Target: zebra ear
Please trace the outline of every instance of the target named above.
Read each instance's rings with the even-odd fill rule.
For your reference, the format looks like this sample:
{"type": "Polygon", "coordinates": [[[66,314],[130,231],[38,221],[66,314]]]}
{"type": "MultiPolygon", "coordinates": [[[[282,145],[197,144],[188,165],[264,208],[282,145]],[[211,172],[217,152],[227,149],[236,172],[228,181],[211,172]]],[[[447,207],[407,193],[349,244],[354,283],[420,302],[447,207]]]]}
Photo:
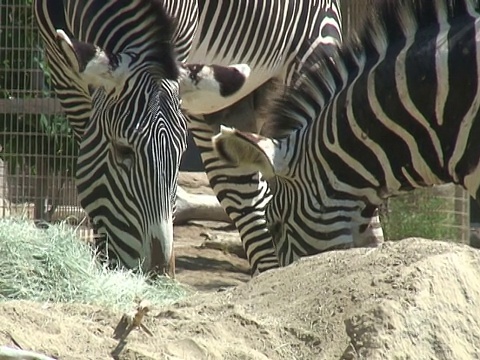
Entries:
{"type": "Polygon", "coordinates": [[[111,87],[121,83],[129,66],[122,66],[122,57],[108,54],[100,48],[89,43],[81,42],[69,37],[63,30],[56,30],[58,43],[67,63],[77,72],[87,84],[96,87],[111,87]]]}
{"type": "Polygon", "coordinates": [[[224,99],[236,94],[240,90],[241,90],[250,74],[250,67],[245,64],[241,64],[226,66],[198,64],[182,64],[180,68],[180,85],[179,83],[180,94],[185,109],[196,108],[195,103],[207,103],[214,104],[217,102],[224,102],[224,99]]]}
{"type": "Polygon", "coordinates": [[[213,146],[221,159],[234,166],[245,168],[246,171],[257,171],[261,172],[265,179],[268,181],[274,178],[276,174],[274,159],[276,145],[274,140],[256,134],[243,132],[232,128],[226,127],[222,125],[220,129],[220,133],[212,138],[213,146]]]}

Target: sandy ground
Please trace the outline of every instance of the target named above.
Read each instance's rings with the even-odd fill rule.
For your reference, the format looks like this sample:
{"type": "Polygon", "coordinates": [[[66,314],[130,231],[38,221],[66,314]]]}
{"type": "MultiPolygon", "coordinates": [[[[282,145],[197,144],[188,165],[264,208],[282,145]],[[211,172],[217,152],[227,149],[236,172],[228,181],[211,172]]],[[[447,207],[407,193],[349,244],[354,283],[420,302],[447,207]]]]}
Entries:
{"type": "Polygon", "coordinates": [[[180,226],[175,229],[176,279],[180,282],[191,286],[200,291],[215,291],[240,284],[249,280],[250,276],[248,263],[244,256],[240,257],[228,251],[228,249],[218,249],[210,248],[212,242],[218,244],[224,241],[228,244],[233,243],[238,244],[238,251],[241,251],[241,243],[237,232],[224,224],[211,222],[196,222],[195,224],[187,226],[180,226]]]}
{"type": "MultiPolygon", "coordinates": [[[[231,224],[219,222],[203,222],[197,221],[185,226],[175,226],[176,279],[180,282],[191,286],[200,291],[215,291],[240,284],[250,279],[249,267],[243,252],[240,257],[234,254],[242,251],[239,234],[231,224]],[[217,244],[221,243],[237,245],[236,251],[227,251],[226,247],[220,250],[209,247],[213,243],[217,244]]],[[[196,194],[213,194],[204,173],[181,173],[179,179],[179,185],[189,192],[196,194]]]]}
{"type": "MultiPolygon", "coordinates": [[[[248,282],[221,292],[202,292],[176,304],[160,309],[153,309],[144,322],[154,336],[135,330],[128,336],[126,344],[118,359],[397,359],[426,359],[480,359],[480,257],[478,251],[464,246],[419,239],[410,239],[395,243],[389,243],[377,250],[358,249],[328,253],[301,261],[289,267],[264,274],[248,282]]],[[[121,315],[88,306],[58,305],[46,305],[23,302],[9,302],[0,306],[0,344],[14,345],[12,338],[24,348],[31,349],[62,359],[108,359],[118,342],[111,337],[121,315]]]]}
{"type": "MultiPolygon", "coordinates": [[[[201,246],[206,238],[235,240],[236,233],[217,223],[199,223],[176,228],[177,280],[198,290],[196,294],[174,305],[154,309],[146,316],[144,323],[154,336],[135,330],[129,336],[117,359],[177,359],[261,359],[326,359],[360,359],[463,360],[480,359],[480,251],[465,246],[422,239],[410,239],[385,244],[380,250],[358,249],[326,253],[297,262],[291,266],[266,273],[249,281],[247,261],[235,255],[201,246]]],[[[9,302],[0,305],[0,344],[13,346],[16,341],[23,348],[37,351],[59,359],[112,359],[110,353],[119,343],[111,337],[122,315],[90,306],[9,302]]]]}

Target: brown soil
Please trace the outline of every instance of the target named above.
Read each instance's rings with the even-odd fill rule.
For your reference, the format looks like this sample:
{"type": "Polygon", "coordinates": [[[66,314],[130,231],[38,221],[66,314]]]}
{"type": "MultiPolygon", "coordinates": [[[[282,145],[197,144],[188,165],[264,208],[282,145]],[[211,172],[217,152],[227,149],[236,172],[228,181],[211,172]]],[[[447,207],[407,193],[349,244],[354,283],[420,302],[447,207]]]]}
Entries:
{"type": "MultiPolygon", "coordinates": [[[[131,333],[118,359],[413,359],[480,359],[480,257],[478,251],[459,245],[419,239],[410,239],[395,243],[388,243],[379,250],[359,249],[327,253],[301,261],[289,267],[264,274],[246,283],[219,293],[202,292],[172,306],[153,310],[144,322],[153,333],[153,337],[137,330],[131,333]]],[[[121,315],[88,306],[54,304],[46,305],[23,302],[10,302],[1,305],[0,320],[0,344],[14,345],[11,336],[24,347],[63,359],[108,359],[117,342],[111,337],[121,315]]]]}
{"type": "MultiPolygon", "coordinates": [[[[154,309],[146,316],[144,323],[155,336],[134,329],[117,359],[195,359],[283,359],[360,359],[463,360],[480,359],[480,252],[465,246],[420,239],[412,239],[386,244],[380,249],[357,249],[327,253],[300,261],[286,268],[268,272],[250,280],[246,260],[222,251],[201,247],[206,237],[232,240],[239,239],[234,231],[224,231],[223,224],[198,223],[176,229],[177,280],[197,288],[198,293],[172,306],[154,309]]],[[[33,350],[61,359],[112,359],[110,353],[119,343],[111,337],[122,315],[102,309],[80,305],[42,304],[16,301],[0,304],[0,345],[13,346],[15,341],[25,349],[33,350]]]]}
{"type": "Polygon", "coordinates": [[[191,225],[175,227],[176,280],[180,282],[189,285],[200,291],[215,291],[240,284],[249,280],[250,276],[249,268],[247,260],[228,251],[227,247],[223,250],[211,249],[208,244],[233,243],[238,244],[238,248],[242,248],[237,231],[225,224],[210,222],[197,222],[191,225]]]}
{"type": "MultiPolygon", "coordinates": [[[[225,248],[224,251],[212,249],[207,246],[212,243],[236,244],[241,249],[241,243],[238,233],[232,225],[224,223],[208,222],[193,222],[188,225],[175,227],[176,278],[179,282],[192,286],[200,291],[215,291],[240,284],[250,279],[248,262],[244,258],[244,253],[241,258],[225,248]]],[[[199,194],[213,194],[204,173],[180,173],[179,185],[189,192],[199,194]]]]}

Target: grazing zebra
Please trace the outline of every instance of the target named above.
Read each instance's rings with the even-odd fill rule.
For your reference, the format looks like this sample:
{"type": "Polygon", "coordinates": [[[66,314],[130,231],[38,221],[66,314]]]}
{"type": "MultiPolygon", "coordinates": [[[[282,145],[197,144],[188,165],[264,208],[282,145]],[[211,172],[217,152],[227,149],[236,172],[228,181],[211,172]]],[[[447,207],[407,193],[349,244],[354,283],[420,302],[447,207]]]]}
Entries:
{"type": "Polygon", "coordinates": [[[304,73],[306,79],[300,87],[290,90],[270,110],[271,115],[266,124],[269,138],[224,127],[213,140],[214,146],[221,158],[244,169],[260,171],[272,187],[273,196],[266,208],[266,219],[274,240],[280,263],[285,266],[299,257],[357,242],[360,223],[366,209],[380,205],[386,198],[419,188],[448,183],[461,184],[477,201],[480,196],[480,143],[476,137],[480,132],[480,2],[471,0],[394,0],[377,2],[377,15],[371,17],[360,31],[333,54],[326,56],[320,48],[304,73]]]}
{"type": "MultiPolygon", "coordinates": [[[[261,271],[278,266],[270,235],[265,225],[264,206],[269,198],[268,185],[254,173],[241,173],[218,158],[212,148],[210,138],[218,131],[220,122],[239,126],[237,114],[244,110],[255,115],[255,120],[241,126],[245,130],[261,132],[262,118],[256,111],[272,81],[291,85],[301,78],[300,70],[316,47],[335,47],[341,38],[341,22],[340,9],[336,0],[264,0],[212,1],[136,0],[129,2],[116,2],[60,0],[36,0],[35,9],[52,72],[54,86],[80,145],[80,152],[77,168],[77,186],[81,203],[100,231],[107,235],[109,241],[99,243],[102,248],[107,247],[111,257],[130,268],[141,262],[145,271],[155,266],[162,267],[171,252],[171,215],[173,206],[178,159],[185,145],[184,139],[185,125],[178,112],[176,72],[180,72],[182,107],[189,115],[188,125],[200,150],[209,180],[218,198],[239,231],[253,272],[261,271]],[[89,54],[100,54],[102,69],[75,65],[78,59],[73,40],[81,42],[78,48],[89,54]],[[130,85],[124,79],[123,67],[115,62],[131,62],[137,80],[130,85]],[[91,91],[91,85],[101,85],[106,81],[119,91],[91,91]],[[196,64],[178,67],[171,55],[174,50],[178,62],[196,64]],[[175,18],[177,27],[173,28],[170,17],[175,18]],[[221,65],[204,67],[202,63],[221,65]],[[242,63],[249,66],[228,66],[242,63]],[[118,73],[113,82],[109,77],[118,73]],[[157,121],[156,116],[169,121],[157,121]],[[160,85],[153,80],[161,78],[160,85]]],[[[374,227],[365,226],[363,235],[367,238],[378,233],[374,227]]],[[[373,211],[366,224],[376,223],[373,211]]]]}
{"type": "MultiPolygon", "coordinates": [[[[272,243],[272,238],[266,226],[264,209],[270,198],[269,188],[256,171],[245,172],[235,168],[218,157],[212,146],[211,139],[218,131],[221,124],[237,127],[245,131],[262,133],[264,115],[261,107],[268,95],[273,82],[283,85],[293,85],[302,81],[302,67],[318,46],[328,52],[330,48],[335,48],[341,40],[341,16],[339,0],[267,0],[263,1],[249,0],[232,1],[199,1],[200,11],[200,23],[211,26],[199,25],[199,35],[194,38],[189,61],[201,61],[207,63],[247,63],[252,69],[247,85],[237,94],[239,98],[245,95],[244,91],[255,90],[232,107],[213,113],[207,98],[190,99],[183,96],[184,107],[189,114],[189,128],[200,151],[205,169],[211,185],[220,202],[238,229],[253,273],[261,272],[279,266],[272,243]]],[[[384,241],[376,207],[372,207],[369,214],[362,218],[362,231],[359,235],[364,243],[384,241]]]]}
{"type": "MultiPolygon", "coordinates": [[[[187,122],[180,108],[179,89],[187,95],[194,93],[207,93],[214,100],[235,94],[244,84],[249,72],[248,66],[236,66],[228,67],[179,64],[176,58],[184,59],[189,51],[195,20],[187,16],[180,16],[177,28],[167,9],[174,13],[181,8],[163,7],[162,2],[146,0],[116,1],[37,0],[33,5],[50,66],[53,84],[79,145],[76,175],[78,193],[81,205],[92,219],[100,233],[106,235],[110,241],[101,243],[108,248],[109,256],[130,268],[141,267],[144,271],[157,270],[174,275],[173,237],[173,220],[179,163],[186,146],[187,122]]],[[[195,14],[196,3],[185,3],[181,10],[195,14]]]]}

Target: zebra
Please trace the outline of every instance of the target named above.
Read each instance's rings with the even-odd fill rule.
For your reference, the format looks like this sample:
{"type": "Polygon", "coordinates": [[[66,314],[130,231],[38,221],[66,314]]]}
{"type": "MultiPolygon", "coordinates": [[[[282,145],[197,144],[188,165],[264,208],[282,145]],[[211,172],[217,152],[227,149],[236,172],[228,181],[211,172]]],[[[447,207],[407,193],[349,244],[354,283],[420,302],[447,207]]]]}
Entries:
{"type": "MultiPolygon", "coordinates": [[[[111,53],[117,52],[125,45],[144,51],[151,48],[153,35],[163,23],[169,25],[165,15],[176,19],[177,27],[171,30],[178,63],[190,63],[181,78],[186,80],[180,88],[182,109],[187,115],[188,126],[200,151],[210,183],[220,202],[239,230],[253,274],[279,266],[262,211],[270,196],[267,183],[261,180],[257,173],[240,173],[217,157],[209,140],[218,131],[220,123],[237,123],[239,109],[245,109],[256,116],[255,120],[243,125],[244,130],[262,132],[262,116],[250,104],[265,101],[271,83],[293,84],[301,77],[299,71],[316,46],[335,47],[341,39],[341,16],[337,0],[271,0],[259,2],[251,0],[227,1],[162,1],[164,13],[160,18],[137,21],[147,14],[156,14],[153,8],[158,1],[135,0],[129,4],[121,2],[103,4],[99,1],[91,0],[79,4],[71,0],[36,0],[36,12],[51,68],[56,91],[80,145],[77,184],[81,204],[109,239],[99,245],[110,249],[111,256],[127,267],[133,267],[143,258],[143,269],[148,270],[160,260],[149,259],[160,250],[146,239],[153,237],[143,224],[162,203],[159,198],[174,203],[173,177],[169,173],[170,191],[161,191],[152,199],[150,180],[145,174],[155,164],[170,162],[173,170],[179,164],[176,158],[183,148],[183,141],[177,141],[175,154],[169,154],[156,144],[157,151],[163,155],[149,162],[133,154],[129,139],[115,146],[109,168],[98,171],[105,159],[98,139],[108,133],[108,127],[100,128],[96,121],[89,120],[110,101],[97,92],[91,95],[87,86],[78,79],[78,71],[73,71],[58,48],[58,28],[65,32],[63,48],[69,51],[68,40],[72,38],[94,45],[111,53]],[[137,199],[132,199],[131,180],[120,179],[123,161],[128,165],[134,164],[141,170],[136,182],[137,199]],[[91,174],[96,174],[105,184],[91,180],[91,174]],[[229,66],[233,64],[247,64],[248,71],[245,66],[229,66]],[[210,77],[210,82],[201,80],[210,77]]],[[[160,101],[169,101],[178,94],[170,90],[160,101]]],[[[146,135],[137,138],[146,145],[153,140],[146,135]]],[[[183,121],[177,119],[179,128],[177,134],[184,133],[183,121]]],[[[132,93],[131,104],[139,98],[132,93]]],[[[366,227],[364,234],[371,234],[370,228],[366,227]]],[[[119,104],[117,114],[123,114],[119,104]]],[[[372,212],[372,224],[376,218],[372,212]]]]}
{"type": "Polygon", "coordinates": [[[387,198],[420,188],[449,183],[461,185],[478,201],[480,194],[480,146],[476,138],[480,131],[480,46],[478,40],[480,32],[480,2],[472,0],[394,0],[377,2],[378,15],[370,17],[363,27],[332,54],[325,55],[321,48],[316,50],[304,72],[306,80],[297,88],[290,89],[269,110],[271,115],[266,121],[266,137],[225,127],[212,139],[213,145],[221,158],[245,171],[260,171],[272,189],[272,199],[266,207],[266,218],[281,265],[288,265],[300,257],[356,243],[365,209],[378,206],[387,198]]]}
{"type": "MultiPolygon", "coordinates": [[[[145,272],[156,270],[174,276],[173,235],[173,220],[179,163],[186,146],[187,121],[180,107],[180,94],[207,93],[215,101],[216,97],[231,96],[245,84],[250,68],[242,63],[228,67],[180,62],[188,53],[191,42],[193,18],[178,16],[181,21],[175,28],[174,20],[166,11],[176,12],[179,8],[164,8],[162,2],[146,0],[124,1],[120,2],[57,0],[38,0],[33,4],[50,69],[54,87],[79,146],[76,170],[76,183],[80,202],[100,233],[108,236],[108,241],[99,244],[112,260],[129,268],[140,268],[145,272]]],[[[195,13],[196,4],[192,2],[185,8],[186,14],[195,13]]]]}
{"type": "MultiPolygon", "coordinates": [[[[249,79],[256,79],[257,83],[245,88],[246,91],[255,90],[233,106],[212,114],[209,102],[202,98],[192,99],[183,98],[184,108],[189,116],[189,128],[200,151],[205,170],[215,194],[238,230],[251,268],[252,275],[278,267],[278,262],[272,242],[272,238],[266,226],[264,209],[270,198],[270,191],[267,183],[261,179],[258,172],[245,172],[235,168],[218,157],[211,144],[211,139],[218,131],[221,125],[234,126],[246,131],[263,134],[264,105],[280,85],[294,86],[301,81],[303,65],[318,46],[327,51],[338,46],[342,39],[342,21],[339,1],[333,0],[282,1],[276,0],[255,1],[249,0],[229,1],[199,1],[201,22],[211,26],[200,26],[199,35],[195,37],[189,61],[202,61],[206,63],[247,63],[253,68],[249,79]]],[[[377,208],[371,207],[369,216],[362,218],[362,230],[360,236],[365,244],[383,242],[383,235],[378,216],[377,208]]],[[[239,92],[238,98],[246,94],[239,92]]]]}

